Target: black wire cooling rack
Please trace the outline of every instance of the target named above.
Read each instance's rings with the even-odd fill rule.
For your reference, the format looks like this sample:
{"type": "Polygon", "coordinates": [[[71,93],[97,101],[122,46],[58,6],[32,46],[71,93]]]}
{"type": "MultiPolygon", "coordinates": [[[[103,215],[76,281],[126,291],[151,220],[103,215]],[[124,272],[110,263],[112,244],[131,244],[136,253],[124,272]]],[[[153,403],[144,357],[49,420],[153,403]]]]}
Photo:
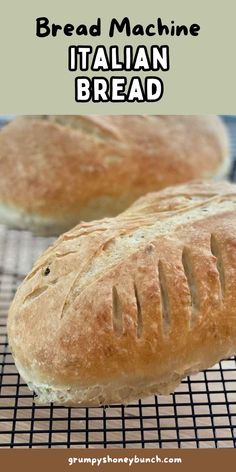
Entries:
{"type": "MultiPolygon", "coordinates": [[[[23,277],[30,269],[37,256],[51,243],[52,239],[37,237],[26,231],[8,230],[0,225],[0,447],[55,448],[133,448],[171,448],[236,447],[236,363],[234,358],[220,362],[212,368],[184,380],[173,395],[153,397],[124,406],[116,405],[106,408],[68,408],[49,405],[37,405],[34,401],[34,397],[18,374],[8,347],[6,329],[7,311],[16,289],[23,277]]],[[[235,156],[235,161],[230,178],[236,181],[236,119],[232,117],[224,117],[229,130],[232,144],[232,152],[235,156]]]]}

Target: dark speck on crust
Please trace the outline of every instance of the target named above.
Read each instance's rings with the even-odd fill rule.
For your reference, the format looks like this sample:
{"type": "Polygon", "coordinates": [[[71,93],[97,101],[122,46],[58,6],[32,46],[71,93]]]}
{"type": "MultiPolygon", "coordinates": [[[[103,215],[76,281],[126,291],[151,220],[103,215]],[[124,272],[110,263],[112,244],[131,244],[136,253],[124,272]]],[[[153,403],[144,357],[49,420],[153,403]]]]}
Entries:
{"type": "Polygon", "coordinates": [[[50,271],[50,269],[51,268],[47,267],[44,272],[45,277],[46,276],[49,275],[50,271]]]}

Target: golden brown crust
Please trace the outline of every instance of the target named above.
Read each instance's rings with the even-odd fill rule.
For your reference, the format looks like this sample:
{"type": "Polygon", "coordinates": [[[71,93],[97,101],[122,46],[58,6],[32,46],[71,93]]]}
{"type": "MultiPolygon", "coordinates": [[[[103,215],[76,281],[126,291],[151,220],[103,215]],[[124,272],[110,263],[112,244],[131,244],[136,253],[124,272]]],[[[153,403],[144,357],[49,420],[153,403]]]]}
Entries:
{"type": "Polygon", "coordinates": [[[115,215],[127,208],[136,198],[150,191],[156,191],[167,186],[188,181],[195,178],[212,178],[227,170],[229,154],[226,132],[219,118],[213,115],[199,116],[139,116],[49,116],[21,117],[4,127],[0,134],[0,217],[3,222],[20,227],[26,227],[41,230],[45,233],[59,232],[73,226],[81,220],[88,220],[115,215]]]}
{"type": "Polygon", "coordinates": [[[143,197],[118,217],[81,224],[62,236],[39,258],[31,272],[20,287],[10,310],[8,327],[10,344],[18,367],[24,378],[39,395],[41,401],[54,401],[71,404],[104,404],[127,401],[140,395],[170,392],[186,374],[207,368],[220,359],[236,353],[236,186],[228,183],[195,182],[185,185],[172,187],[143,197]]]}

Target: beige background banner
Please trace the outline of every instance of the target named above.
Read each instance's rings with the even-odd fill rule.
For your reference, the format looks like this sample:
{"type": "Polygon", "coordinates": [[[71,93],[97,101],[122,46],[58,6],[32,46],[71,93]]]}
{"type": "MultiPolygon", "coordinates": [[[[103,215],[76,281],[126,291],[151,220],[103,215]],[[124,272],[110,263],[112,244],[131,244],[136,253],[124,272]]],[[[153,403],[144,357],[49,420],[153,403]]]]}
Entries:
{"type": "MultiPolygon", "coordinates": [[[[54,0],[20,0],[1,0],[0,33],[1,73],[0,102],[0,113],[48,114],[53,113],[60,114],[115,113],[130,114],[135,113],[160,114],[217,113],[234,114],[236,110],[235,88],[236,84],[236,63],[234,51],[236,40],[236,0],[225,0],[221,3],[210,0],[146,0],[142,2],[105,0],[72,0],[65,2],[54,0]],[[149,103],[96,103],[90,102],[76,103],[74,97],[74,78],[79,75],[89,75],[89,72],[70,72],[67,67],[69,46],[83,44],[94,46],[102,44],[108,46],[117,44],[122,47],[127,44],[135,46],[145,44],[148,48],[152,45],[170,45],[170,71],[138,73],[142,77],[156,75],[162,79],[164,84],[164,93],[161,101],[149,103]],[[157,18],[161,17],[164,23],[187,24],[198,23],[201,29],[198,37],[189,36],[176,37],[166,36],[131,36],[127,38],[124,33],[115,35],[112,39],[107,36],[111,19],[115,17],[119,20],[126,16],[130,17],[132,27],[139,22],[145,26],[150,23],[155,23],[157,18]],[[71,23],[76,26],[82,23],[90,25],[96,21],[99,16],[102,20],[102,33],[101,37],[77,36],[66,37],[62,33],[55,37],[37,38],[35,33],[36,17],[46,16],[51,22],[62,24],[71,23]]],[[[108,78],[113,73],[103,72],[91,72],[91,76],[102,75],[108,78]]],[[[125,72],[128,79],[137,73],[125,72]]]]}

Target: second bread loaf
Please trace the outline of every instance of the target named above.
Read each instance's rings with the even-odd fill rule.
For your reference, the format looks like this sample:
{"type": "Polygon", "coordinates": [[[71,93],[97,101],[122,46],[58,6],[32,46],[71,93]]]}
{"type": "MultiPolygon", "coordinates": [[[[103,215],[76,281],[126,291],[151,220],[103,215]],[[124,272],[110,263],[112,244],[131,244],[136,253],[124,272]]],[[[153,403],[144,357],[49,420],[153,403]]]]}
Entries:
{"type": "Polygon", "coordinates": [[[50,234],[58,233],[70,228],[81,220],[87,221],[107,216],[113,216],[124,210],[138,197],[148,192],[159,190],[167,186],[184,182],[197,178],[213,178],[224,175],[228,168],[229,160],[228,141],[224,126],[218,117],[209,115],[203,116],[41,116],[17,118],[0,132],[0,221],[15,227],[33,229],[39,233],[50,234]]]}

